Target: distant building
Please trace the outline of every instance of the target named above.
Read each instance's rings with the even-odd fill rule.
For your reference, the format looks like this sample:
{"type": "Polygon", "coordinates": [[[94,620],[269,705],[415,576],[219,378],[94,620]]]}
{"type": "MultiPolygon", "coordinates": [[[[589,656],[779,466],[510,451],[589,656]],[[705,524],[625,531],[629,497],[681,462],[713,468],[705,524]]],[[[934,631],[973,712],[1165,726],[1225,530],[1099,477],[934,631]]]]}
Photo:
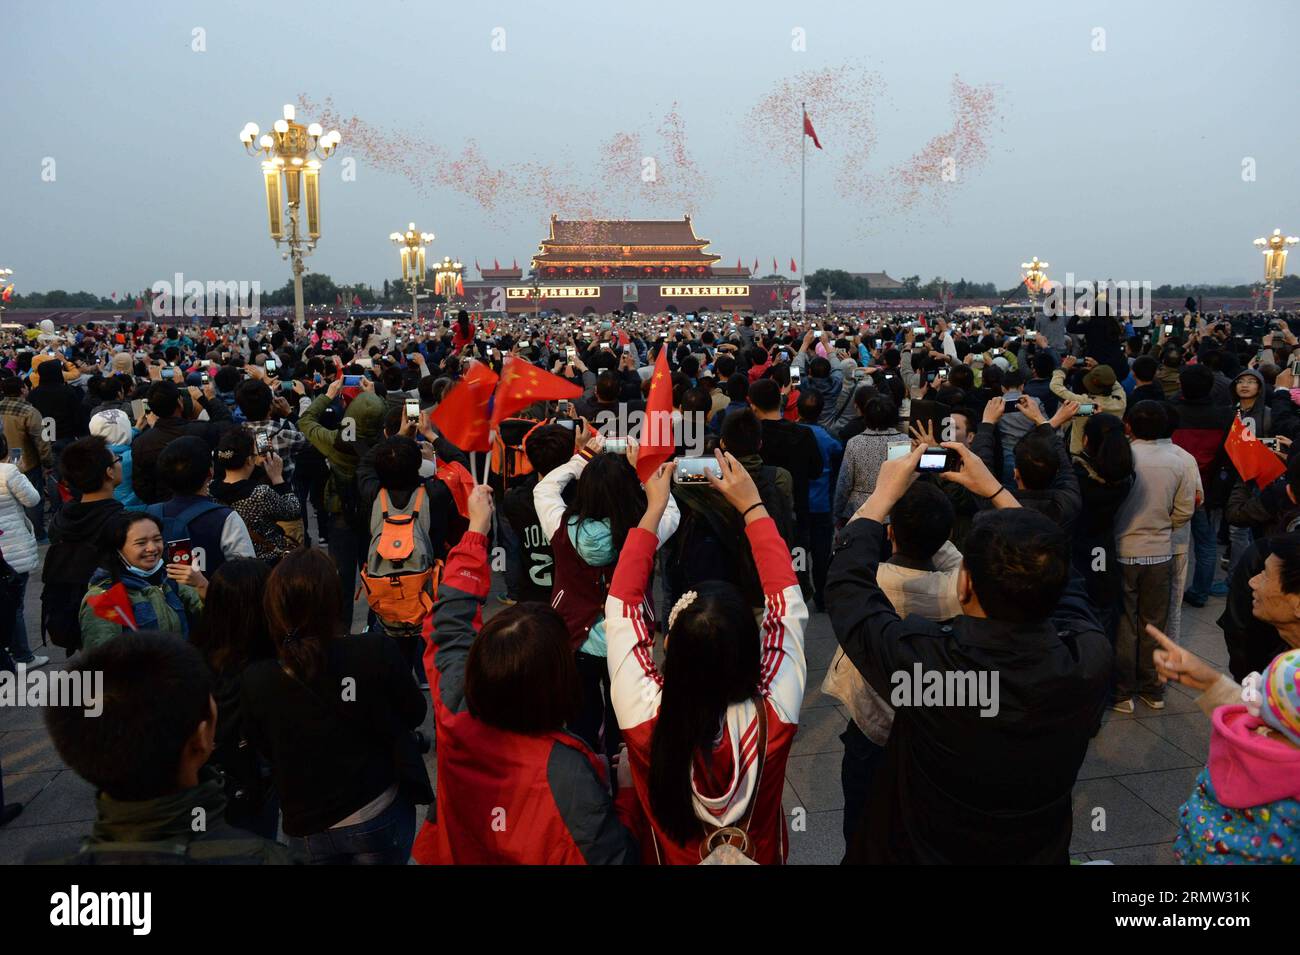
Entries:
{"type": "Polygon", "coordinates": [[[884,272],[849,272],[850,276],[855,279],[865,279],[868,283],[871,292],[900,290],[904,288],[904,283],[894,279],[884,272]]]}
{"type": "Polygon", "coordinates": [[[482,302],[489,310],[499,288],[507,312],[524,313],[537,309],[576,313],[609,313],[617,310],[650,313],[665,311],[690,312],[703,310],[756,313],[787,307],[796,279],[768,279],[756,284],[748,267],[719,265],[722,256],[707,251],[709,240],[697,237],[689,214],[678,220],[562,220],[552,214],[549,235],[540,242],[527,278],[520,269],[481,269],[480,279],[465,281],[466,301],[482,302]],[[540,301],[534,298],[533,281],[540,291],[540,301]]]}

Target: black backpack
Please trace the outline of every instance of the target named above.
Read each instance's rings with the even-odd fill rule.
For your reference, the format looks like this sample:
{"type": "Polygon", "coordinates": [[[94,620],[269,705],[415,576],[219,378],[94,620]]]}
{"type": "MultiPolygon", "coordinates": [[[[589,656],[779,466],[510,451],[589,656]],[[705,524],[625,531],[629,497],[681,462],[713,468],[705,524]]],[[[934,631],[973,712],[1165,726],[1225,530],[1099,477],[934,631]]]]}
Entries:
{"type": "Polygon", "coordinates": [[[79,617],[81,603],[87,592],[90,579],[100,560],[100,548],[88,541],[60,541],[52,544],[46,554],[42,574],[43,587],[41,597],[41,631],[43,639],[71,653],[81,648],[82,644],[79,617]]]}

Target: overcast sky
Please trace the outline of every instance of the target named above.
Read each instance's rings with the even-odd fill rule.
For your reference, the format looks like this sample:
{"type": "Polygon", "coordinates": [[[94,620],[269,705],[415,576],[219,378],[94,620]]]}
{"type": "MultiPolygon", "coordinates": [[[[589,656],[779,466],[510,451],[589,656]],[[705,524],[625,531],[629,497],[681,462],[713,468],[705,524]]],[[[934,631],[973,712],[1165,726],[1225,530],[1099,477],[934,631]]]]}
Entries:
{"type": "Polygon", "coordinates": [[[620,217],[668,218],[692,205],[697,231],[729,265],[799,257],[798,170],[755,145],[751,109],[785,82],[823,71],[875,71],[877,87],[856,96],[871,107],[874,148],[853,157],[855,170],[882,178],[955,124],[949,93],[954,74],[972,87],[992,87],[998,116],[981,128],[986,158],[956,168],[957,182],[930,187],[911,205],[837,185],[847,144],[861,142],[866,120],[839,108],[812,115],[825,151],[808,150],[807,266],[1016,283],[1019,262],[1035,254],[1052,263],[1051,273],[1168,282],[1258,280],[1263,266],[1250,241],[1276,227],[1300,233],[1300,141],[1293,60],[1300,3],[794,3],[433,2],[90,2],[8,0],[0,40],[6,81],[1,266],[13,267],[19,290],[134,291],[181,271],[188,279],[283,282],[289,273],[268,236],[258,167],[236,136],[249,119],[266,129],[299,94],[361,120],[371,141],[344,144],[322,173],[323,239],[308,264],[340,281],[380,282],[401,270],[387,235],[411,220],[438,235],[431,251],[472,263],[526,261],[547,229],[547,197],[534,183],[475,198],[441,180],[438,158],[457,159],[472,139],[484,168],[506,170],[517,182],[530,174],[601,191],[601,207],[620,217]],[[682,146],[699,174],[666,204],[632,181],[624,197],[610,183],[607,144],[619,133],[640,133],[640,149],[675,174],[673,146],[682,146]],[[675,103],[682,136],[656,135],[675,103]],[[377,160],[375,138],[415,159],[377,160]],[[347,156],[355,159],[355,179],[342,181],[347,156]]]}

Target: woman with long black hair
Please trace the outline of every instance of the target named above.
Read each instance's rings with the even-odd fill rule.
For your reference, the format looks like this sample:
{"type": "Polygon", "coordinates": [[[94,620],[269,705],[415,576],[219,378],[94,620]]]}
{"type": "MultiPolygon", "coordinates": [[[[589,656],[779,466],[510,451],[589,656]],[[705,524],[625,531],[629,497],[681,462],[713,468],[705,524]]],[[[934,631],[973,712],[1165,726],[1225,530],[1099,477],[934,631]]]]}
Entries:
{"type": "Polygon", "coordinates": [[[605,607],[612,702],[626,743],[632,779],[648,815],[649,832],[642,842],[643,862],[687,865],[740,855],[759,864],[783,864],[788,850],[781,798],[787,760],[794,739],[807,676],[802,637],[808,615],[787,546],[778,533],[747,470],[731,455],[718,452],[723,477],[708,480],[742,516],[766,597],[761,624],[738,589],[728,581],[702,581],[678,600],[669,616],[662,673],[653,661],[653,629],[643,610],[658,541],[655,534],[671,501],[672,465],[662,466],[646,485],[646,508],[638,526],[628,533],[605,607]]]}
{"type": "MultiPolygon", "coordinates": [[[[629,532],[639,524],[647,498],[635,471],[637,445],[631,441],[627,455],[603,453],[602,435],[583,436],[583,444],[568,463],[551,471],[533,489],[534,502],[541,530],[553,549],[554,564],[552,605],[565,620],[575,650],[583,691],[582,710],[569,727],[597,752],[612,758],[619,750],[619,732],[609,700],[609,679],[606,665],[605,602],[614,569],[629,532]],[[577,481],[571,504],[566,505],[563,496],[566,486],[577,481]]],[[[661,544],[674,534],[681,517],[676,503],[670,500],[656,529],[661,544]]]]}
{"type": "Polygon", "coordinates": [[[395,641],[379,632],[348,636],[342,627],[337,572],[329,556],[317,548],[291,551],[270,573],[264,605],[276,658],[253,663],[244,671],[240,704],[249,740],[271,764],[273,781],[281,801],[284,830],[299,853],[312,864],[401,865],[407,862],[415,834],[415,805],[431,803],[433,795],[414,735],[428,707],[395,641]]]}
{"type": "Polygon", "coordinates": [[[459,353],[465,346],[475,342],[476,330],[466,311],[462,309],[458,311],[455,322],[452,329],[453,333],[452,345],[454,352],[459,353]]]}
{"type": "Polygon", "coordinates": [[[213,692],[217,705],[215,748],[208,762],[223,771],[227,822],[272,840],[276,838],[278,807],[265,767],[246,736],[240,704],[242,677],[246,668],[254,663],[275,658],[275,648],[269,637],[264,599],[271,568],[263,559],[240,557],[222,562],[209,583],[202,615],[191,634],[191,641],[202,654],[213,676],[213,692]]]}
{"type": "Polygon", "coordinates": [[[1083,430],[1082,450],[1072,460],[1082,499],[1082,506],[1073,537],[1072,562],[1084,579],[1089,598],[1098,615],[1103,631],[1113,645],[1117,637],[1118,609],[1123,602],[1122,581],[1116,554],[1114,523],[1116,513],[1134,485],[1134,460],[1122,419],[1110,414],[1097,414],[1088,418],[1083,430]]]}

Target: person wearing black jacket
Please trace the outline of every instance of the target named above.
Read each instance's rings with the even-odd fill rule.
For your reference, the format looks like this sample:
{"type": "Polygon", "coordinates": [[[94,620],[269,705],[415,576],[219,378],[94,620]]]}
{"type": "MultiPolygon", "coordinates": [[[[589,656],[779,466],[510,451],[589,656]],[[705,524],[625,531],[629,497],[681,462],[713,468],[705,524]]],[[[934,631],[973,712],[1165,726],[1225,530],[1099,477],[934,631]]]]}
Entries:
{"type": "Polygon", "coordinates": [[[957,589],[962,614],[945,624],[911,616],[901,620],[877,584],[876,575],[887,542],[883,521],[913,481],[924,445],[882,467],[875,490],[838,537],[826,589],[832,627],[846,655],[873,688],[896,707],[883,765],[870,793],[862,823],[844,861],[852,863],[948,863],[963,864],[1068,863],[1072,826],[1071,792],[1090,739],[1099,728],[1114,656],[1094,617],[1080,579],[1070,572],[1068,537],[1046,517],[1023,508],[971,450],[952,441],[945,446],[962,456],[961,470],[942,475],[990,502],[996,510],[980,515],[968,536],[957,589]]]}
{"type": "Polygon", "coordinates": [[[171,382],[157,382],[149,389],[147,401],[149,410],[157,417],[156,423],[138,435],[132,443],[132,485],[138,497],[148,505],[167,500],[170,490],[159,486],[157,474],[158,459],[165,447],[177,438],[184,436],[199,436],[214,450],[223,432],[234,423],[231,415],[224,403],[212,396],[210,384],[203,392],[194,387],[184,394],[171,382]],[[191,399],[208,412],[209,421],[190,420],[189,411],[194,409],[191,399]]]}
{"type": "MultiPolygon", "coordinates": [[[[749,386],[748,401],[761,422],[762,432],[761,456],[765,464],[786,469],[792,477],[796,525],[807,529],[809,510],[809,485],[822,471],[823,463],[819,447],[811,431],[795,422],[785,420],[782,414],[784,398],[777,383],[770,379],[760,379],[749,386]]],[[[805,530],[798,530],[797,535],[802,538],[805,530]]]]}
{"type": "Polygon", "coordinates": [[[1159,365],[1152,355],[1139,355],[1133,362],[1131,370],[1136,385],[1128,396],[1126,409],[1130,409],[1143,400],[1165,401],[1166,397],[1164,390],[1156,380],[1159,365]]]}
{"type": "Polygon", "coordinates": [[[590,397],[580,398],[574,402],[575,413],[603,431],[609,422],[617,422],[621,406],[625,408],[624,415],[630,415],[634,411],[643,411],[645,406],[639,395],[639,376],[631,372],[632,377],[637,379],[637,393],[631,398],[627,398],[627,389],[619,372],[607,369],[597,374],[594,394],[590,397]]]}
{"type": "Polygon", "coordinates": [[[1118,567],[1114,525],[1116,513],[1131,491],[1135,482],[1133,457],[1122,420],[1110,414],[1100,414],[1089,418],[1084,430],[1083,448],[1072,462],[1082,505],[1072,542],[1072,557],[1074,568],[1083,578],[1103,631],[1112,643],[1116,641],[1119,621],[1118,612],[1123,600],[1121,575],[1113,569],[1118,567]]]}
{"type": "Polygon", "coordinates": [[[283,828],[295,849],[313,864],[406,864],[415,834],[415,805],[431,803],[433,796],[415,733],[425,716],[428,706],[395,642],[380,632],[346,636],[340,632],[340,595],[330,557],[319,549],[302,549],[289,554],[272,570],[265,601],[269,631],[278,659],[255,662],[244,671],[240,704],[249,740],[269,762],[281,801],[283,828]]]}
{"type": "MultiPolygon", "coordinates": [[[[1079,407],[1072,402],[1063,402],[1052,419],[1046,422],[1031,398],[1022,395],[1016,408],[1035,422],[1036,427],[1017,443],[1014,453],[1016,486],[1008,489],[1022,506],[1039,511],[1068,532],[1072,530],[1082,505],[1078,482],[1063,440],[1055,430],[1072,418],[1079,407]]],[[[992,400],[985,407],[984,416],[970,449],[992,472],[999,461],[996,427],[1005,407],[1004,401],[992,400]]]]}
{"type": "Polygon", "coordinates": [[[27,399],[39,412],[43,418],[53,420],[54,430],[51,440],[55,445],[56,452],[76,438],[86,434],[88,418],[82,405],[83,396],[80,390],[67,384],[63,376],[64,365],[60,359],[50,359],[40,364],[36,371],[38,385],[30,390],[27,399]]]}
{"type": "Polygon", "coordinates": [[[1274,626],[1259,620],[1253,615],[1253,591],[1248,582],[1262,571],[1270,551],[1268,539],[1300,528],[1300,455],[1294,453],[1288,461],[1286,474],[1261,492],[1251,494],[1252,484],[1241,484],[1234,490],[1227,509],[1227,517],[1232,523],[1254,528],[1257,538],[1234,564],[1229,575],[1228,588],[1224,611],[1216,622],[1223,631],[1227,650],[1229,671],[1239,683],[1251,672],[1263,672],[1274,656],[1288,648],[1274,626]]]}
{"type": "Polygon", "coordinates": [[[104,532],[112,518],[123,511],[123,506],[113,495],[121,479],[121,464],[102,437],[94,436],[76,440],[64,449],[59,462],[64,481],[78,499],[65,504],[54,516],[49,527],[50,546],[42,566],[42,632],[70,655],[82,646],[78,613],[91,576],[98,565],[107,541],[104,532]]]}
{"type": "MultiPolygon", "coordinates": [[[[554,469],[567,463],[575,452],[575,431],[552,422],[536,426],[525,438],[523,444],[525,454],[533,469],[531,473],[510,484],[504,495],[502,509],[521,546],[524,565],[518,583],[518,600],[550,604],[552,598],[554,557],[551,546],[541,528],[533,498],[533,491],[537,483],[554,469]]],[[[566,504],[570,504],[576,485],[569,483],[563,493],[566,504]]]]}
{"type": "Polygon", "coordinates": [[[1084,356],[1093,358],[1100,364],[1109,364],[1112,368],[1118,381],[1128,377],[1129,367],[1123,339],[1123,328],[1118,318],[1102,314],[1088,317],[1074,316],[1067,321],[1067,331],[1071,334],[1082,334],[1084,338],[1084,356]]]}

